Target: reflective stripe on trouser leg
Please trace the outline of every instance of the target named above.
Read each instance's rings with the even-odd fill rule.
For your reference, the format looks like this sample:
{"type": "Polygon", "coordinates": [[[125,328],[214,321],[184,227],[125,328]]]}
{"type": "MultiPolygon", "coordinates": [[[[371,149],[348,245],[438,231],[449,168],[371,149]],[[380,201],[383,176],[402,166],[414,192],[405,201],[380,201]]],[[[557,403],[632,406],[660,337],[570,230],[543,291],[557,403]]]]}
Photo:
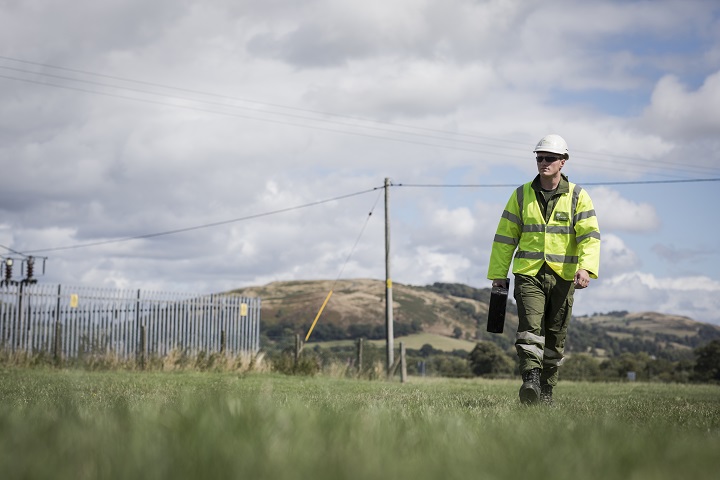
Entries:
{"type": "Polygon", "coordinates": [[[559,366],[563,364],[565,360],[565,358],[562,353],[545,348],[543,354],[543,366],[559,366]]]}
{"type": "Polygon", "coordinates": [[[515,345],[519,355],[522,355],[526,357],[533,357],[539,365],[543,362],[545,338],[527,331],[522,332],[517,332],[515,345]]]}

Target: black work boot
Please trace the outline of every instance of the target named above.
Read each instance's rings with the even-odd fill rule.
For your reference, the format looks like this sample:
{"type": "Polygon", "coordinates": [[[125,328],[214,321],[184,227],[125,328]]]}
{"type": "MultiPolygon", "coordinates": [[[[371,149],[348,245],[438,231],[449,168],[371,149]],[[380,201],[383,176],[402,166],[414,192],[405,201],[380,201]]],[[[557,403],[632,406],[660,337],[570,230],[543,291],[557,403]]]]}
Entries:
{"type": "Polygon", "coordinates": [[[535,368],[523,373],[522,374],[523,383],[520,389],[519,394],[520,401],[524,404],[535,404],[539,400],[541,391],[540,384],[540,368],[535,368]]]}
{"type": "Polygon", "coordinates": [[[552,396],[553,394],[553,386],[548,384],[541,384],[540,401],[547,405],[553,405],[553,400],[552,396]]]}

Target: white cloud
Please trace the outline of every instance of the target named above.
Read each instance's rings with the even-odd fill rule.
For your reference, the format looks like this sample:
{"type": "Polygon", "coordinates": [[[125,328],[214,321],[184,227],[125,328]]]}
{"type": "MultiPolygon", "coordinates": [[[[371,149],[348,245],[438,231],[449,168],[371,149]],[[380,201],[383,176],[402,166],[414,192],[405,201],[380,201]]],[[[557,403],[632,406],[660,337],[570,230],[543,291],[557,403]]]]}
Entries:
{"type": "Polygon", "coordinates": [[[475,220],[470,212],[468,208],[459,208],[452,210],[442,208],[435,211],[431,219],[430,227],[439,229],[444,236],[453,237],[467,237],[473,232],[475,225],[475,220]]]}
{"type": "Polygon", "coordinates": [[[648,232],[656,230],[660,227],[661,221],[655,208],[651,204],[635,202],[622,197],[619,192],[608,187],[596,187],[588,190],[592,199],[598,218],[601,230],[610,231],[648,232]]]}
{"type": "Polygon", "coordinates": [[[706,276],[684,277],[660,277],[650,273],[638,272],[628,272],[611,278],[594,281],[588,289],[577,293],[573,312],[578,315],[617,310],[637,311],[655,311],[684,316],[706,323],[720,324],[720,281],[706,276]]]}
{"type": "Polygon", "coordinates": [[[616,235],[610,234],[603,234],[601,244],[601,277],[611,277],[616,274],[634,270],[640,265],[640,260],[635,252],[626,245],[621,238],[616,235]]]}
{"type": "Polygon", "coordinates": [[[394,267],[403,272],[402,278],[406,278],[410,280],[405,282],[416,285],[424,285],[436,282],[466,282],[469,269],[473,266],[470,260],[461,254],[441,251],[431,248],[419,247],[409,255],[401,252],[394,257],[394,267]]]}
{"type": "Polygon", "coordinates": [[[647,128],[661,133],[671,138],[676,138],[678,144],[688,140],[699,139],[706,137],[717,138],[717,134],[720,129],[720,111],[717,107],[720,103],[720,70],[707,77],[702,85],[696,91],[691,91],[674,75],[668,75],[659,80],[653,92],[650,104],[643,115],[647,128]]]}

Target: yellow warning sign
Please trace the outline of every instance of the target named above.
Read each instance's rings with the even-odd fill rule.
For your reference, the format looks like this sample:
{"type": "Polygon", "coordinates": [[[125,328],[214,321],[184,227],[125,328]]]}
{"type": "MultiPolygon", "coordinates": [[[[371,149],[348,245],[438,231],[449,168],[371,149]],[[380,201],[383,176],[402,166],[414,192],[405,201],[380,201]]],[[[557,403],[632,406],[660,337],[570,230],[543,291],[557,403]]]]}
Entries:
{"type": "Polygon", "coordinates": [[[240,315],[243,316],[247,316],[248,314],[248,306],[246,303],[242,303],[240,306],[240,315]]]}
{"type": "Polygon", "coordinates": [[[70,299],[70,307],[73,308],[77,308],[78,306],[79,298],[78,294],[71,294],[70,299]]]}

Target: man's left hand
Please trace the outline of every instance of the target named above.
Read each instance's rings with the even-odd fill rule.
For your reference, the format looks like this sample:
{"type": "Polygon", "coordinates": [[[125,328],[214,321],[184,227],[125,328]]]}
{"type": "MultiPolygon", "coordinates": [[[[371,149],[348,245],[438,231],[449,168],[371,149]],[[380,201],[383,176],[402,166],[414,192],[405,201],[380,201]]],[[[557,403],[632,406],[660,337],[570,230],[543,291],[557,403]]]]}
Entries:
{"type": "Polygon", "coordinates": [[[588,271],[581,269],[576,272],[574,279],[575,289],[583,289],[589,286],[590,281],[590,277],[588,271]]]}

